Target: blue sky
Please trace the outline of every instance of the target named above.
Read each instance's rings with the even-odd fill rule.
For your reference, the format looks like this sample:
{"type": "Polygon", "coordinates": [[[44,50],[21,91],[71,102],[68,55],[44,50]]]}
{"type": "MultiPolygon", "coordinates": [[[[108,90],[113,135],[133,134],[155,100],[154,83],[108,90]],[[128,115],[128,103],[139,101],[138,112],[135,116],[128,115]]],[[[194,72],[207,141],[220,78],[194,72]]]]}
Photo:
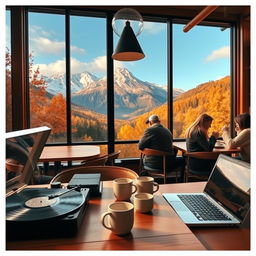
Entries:
{"type": "MultiPolygon", "coordinates": [[[[173,30],[173,55],[174,59],[173,72],[174,76],[173,81],[174,87],[186,90],[190,89],[201,83],[211,80],[215,80],[230,74],[230,58],[229,54],[230,38],[230,28],[223,31],[219,28],[198,26],[186,33],[182,31],[183,25],[174,25],[173,30]]],[[[65,38],[64,33],[64,15],[55,15],[31,13],[29,16],[29,24],[30,52],[33,52],[35,64],[40,66],[41,74],[50,75],[49,72],[58,73],[66,72],[64,63],[65,55],[64,42],[65,38]]],[[[82,72],[86,70],[100,77],[105,76],[106,64],[106,59],[105,20],[101,18],[88,18],[75,16],[71,18],[71,41],[72,73],[82,72]]],[[[121,62],[115,61],[115,67],[125,67],[141,80],[163,85],[167,84],[167,58],[166,54],[167,44],[167,25],[163,23],[144,22],[144,29],[138,37],[138,40],[146,56],[145,58],[139,61],[131,62],[121,62]]],[[[7,14],[6,20],[7,42],[9,39],[8,33],[9,29],[9,18],[7,14]]],[[[118,37],[114,34],[114,47],[116,46],[118,37]]]]}

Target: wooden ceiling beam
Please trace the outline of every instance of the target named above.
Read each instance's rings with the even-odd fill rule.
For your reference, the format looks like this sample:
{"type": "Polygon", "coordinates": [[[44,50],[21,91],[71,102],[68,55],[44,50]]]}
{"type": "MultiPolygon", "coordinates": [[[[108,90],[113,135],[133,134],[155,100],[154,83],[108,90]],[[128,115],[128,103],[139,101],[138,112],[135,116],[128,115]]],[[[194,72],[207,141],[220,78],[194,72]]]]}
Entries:
{"type": "Polygon", "coordinates": [[[219,7],[217,6],[208,6],[205,8],[197,15],[185,26],[184,25],[183,32],[187,32],[196,25],[198,24],[210,14],[219,7]]]}

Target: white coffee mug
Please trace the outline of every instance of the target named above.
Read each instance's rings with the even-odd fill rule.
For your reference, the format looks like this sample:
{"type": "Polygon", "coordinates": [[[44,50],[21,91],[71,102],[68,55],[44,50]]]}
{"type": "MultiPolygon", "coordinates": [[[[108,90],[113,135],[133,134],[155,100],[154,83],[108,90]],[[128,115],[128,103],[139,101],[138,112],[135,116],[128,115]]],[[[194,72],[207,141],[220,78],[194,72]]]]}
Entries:
{"type": "Polygon", "coordinates": [[[111,230],[114,233],[118,235],[123,235],[128,234],[131,230],[133,226],[134,222],[134,208],[133,204],[128,202],[121,201],[119,202],[115,202],[109,205],[108,208],[108,212],[103,213],[101,217],[101,222],[103,226],[107,229],[111,230]],[[108,224],[105,223],[106,218],[108,215],[108,224]]]}
{"type": "Polygon", "coordinates": [[[153,195],[148,193],[137,193],[139,194],[135,194],[133,199],[134,201],[134,209],[139,212],[144,213],[151,211],[153,208],[153,195]]]}
{"type": "Polygon", "coordinates": [[[154,178],[152,177],[145,176],[141,176],[136,179],[137,192],[140,193],[148,193],[152,194],[158,191],[159,189],[159,184],[156,182],[154,182],[154,178]]]}
{"type": "Polygon", "coordinates": [[[133,184],[133,180],[129,178],[118,178],[114,180],[113,181],[113,191],[115,196],[118,201],[126,201],[130,200],[131,195],[135,193],[137,191],[137,187],[133,184]]]}

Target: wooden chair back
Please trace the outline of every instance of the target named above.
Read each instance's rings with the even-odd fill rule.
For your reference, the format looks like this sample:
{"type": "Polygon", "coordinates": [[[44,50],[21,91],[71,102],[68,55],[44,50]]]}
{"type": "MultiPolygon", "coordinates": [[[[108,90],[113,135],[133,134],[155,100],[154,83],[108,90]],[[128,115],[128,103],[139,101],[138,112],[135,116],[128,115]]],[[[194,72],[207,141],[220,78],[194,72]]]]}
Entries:
{"type": "MultiPolygon", "coordinates": [[[[162,151],[148,148],[144,148],[146,149],[141,150],[140,163],[140,175],[142,172],[144,167],[143,166],[143,158],[146,156],[161,156],[163,161],[162,164],[163,168],[162,169],[162,173],[157,173],[153,171],[146,170],[149,174],[150,176],[154,177],[158,177],[163,178],[165,185],[167,182],[167,170],[166,165],[167,157],[171,155],[169,152],[162,151]]],[[[177,181],[178,175],[176,169],[176,183],[177,181]]]]}
{"type": "Polygon", "coordinates": [[[115,165],[114,161],[118,158],[121,152],[122,151],[116,151],[118,152],[114,152],[107,155],[108,156],[107,160],[106,165],[111,166],[115,165]]]}
{"type": "Polygon", "coordinates": [[[202,180],[207,180],[208,178],[209,177],[204,174],[201,175],[197,174],[192,174],[189,170],[189,164],[190,158],[204,159],[213,160],[217,160],[218,156],[219,156],[220,152],[216,151],[213,151],[209,152],[187,152],[184,154],[186,157],[187,158],[185,170],[185,174],[184,179],[185,177],[185,182],[188,182],[189,177],[193,177],[202,180]]]}
{"type": "Polygon", "coordinates": [[[51,180],[50,184],[54,182],[59,181],[63,183],[67,183],[70,181],[74,174],[99,173],[101,173],[101,179],[102,181],[113,180],[116,178],[125,178],[136,179],[138,176],[138,174],[132,170],[127,168],[115,166],[78,166],[80,167],[73,168],[63,171],[58,174],[51,180]]]}
{"type": "Polygon", "coordinates": [[[81,162],[81,165],[86,166],[104,166],[106,163],[108,159],[108,155],[103,155],[105,156],[100,156],[94,159],[89,160],[85,161],[87,160],[81,162]]]}

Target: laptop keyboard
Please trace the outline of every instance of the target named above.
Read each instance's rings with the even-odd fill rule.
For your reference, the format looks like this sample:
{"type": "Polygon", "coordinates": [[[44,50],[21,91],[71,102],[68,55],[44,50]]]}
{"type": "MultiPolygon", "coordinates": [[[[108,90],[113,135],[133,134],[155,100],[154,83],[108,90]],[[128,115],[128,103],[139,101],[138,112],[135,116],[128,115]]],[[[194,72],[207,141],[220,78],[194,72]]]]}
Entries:
{"type": "Polygon", "coordinates": [[[198,220],[203,221],[207,220],[208,221],[221,220],[225,221],[226,220],[231,220],[230,218],[221,211],[205,197],[202,195],[177,195],[180,199],[186,206],[195,216],[198,220]]]}

